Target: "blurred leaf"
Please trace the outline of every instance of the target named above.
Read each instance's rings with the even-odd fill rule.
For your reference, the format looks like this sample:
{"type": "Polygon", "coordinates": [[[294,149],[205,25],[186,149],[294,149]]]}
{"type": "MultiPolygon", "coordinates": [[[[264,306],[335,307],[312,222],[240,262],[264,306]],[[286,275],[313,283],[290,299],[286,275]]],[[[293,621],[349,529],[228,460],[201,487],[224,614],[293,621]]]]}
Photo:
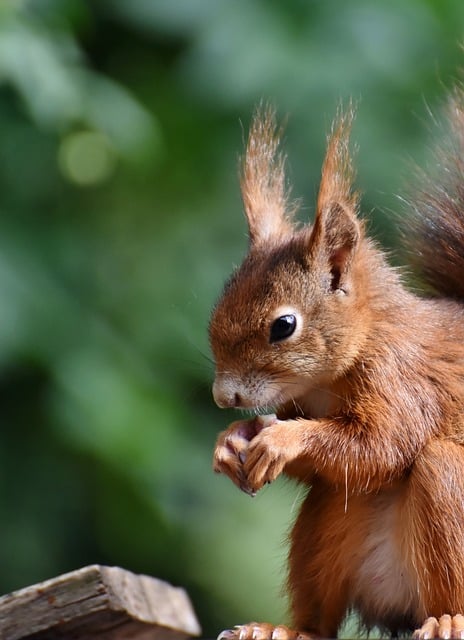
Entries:
{"type": "Polygon", "coordinates": [[[123,87],[87,68],[81,51],[70,33],[52,31],[41,24],[25,17],[12,13],[0,20],[0,82],[12,84],[21,96],[30,114],[40,126],[59,132],[74,126],[85,124],[107,133],[120,153],[128,156],[146,153],[147,148],[159,145],[159,133],[155,117],[146,110],[123,87]]]}

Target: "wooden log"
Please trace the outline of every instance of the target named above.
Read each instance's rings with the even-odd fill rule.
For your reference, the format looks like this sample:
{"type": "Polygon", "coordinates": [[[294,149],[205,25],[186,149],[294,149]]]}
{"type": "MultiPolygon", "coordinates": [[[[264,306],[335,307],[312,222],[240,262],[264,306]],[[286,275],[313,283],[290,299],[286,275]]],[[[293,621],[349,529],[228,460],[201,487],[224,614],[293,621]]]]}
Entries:
{"type": "Polygon", "coordinates": [[[155,578],[134,574],[118,567],[92,565],[0,597],[0,640],[52,640],[65,638],[69,640],[124,640],[130,638],[134,640],[180,640],[200,634],[201,630],[189,599],[185,591],[155,578]]]}

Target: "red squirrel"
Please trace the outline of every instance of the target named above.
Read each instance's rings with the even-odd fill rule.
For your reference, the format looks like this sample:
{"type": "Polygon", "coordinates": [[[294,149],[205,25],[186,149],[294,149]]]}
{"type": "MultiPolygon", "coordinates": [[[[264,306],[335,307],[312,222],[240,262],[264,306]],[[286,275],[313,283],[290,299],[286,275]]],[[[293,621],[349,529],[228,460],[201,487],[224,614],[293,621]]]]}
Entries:
{"type": "Polygon", "coordinates": [[[464,637],[464,318],[464,91],[456,89],[448,103],[452,143],[437,152],[440,180],[427,177],[411,208],[407,235],[410,254],[429,292],[422,298],[408,290],[399,271],[388,264],[386,254],[366,235],[364,222],[358,217],[359,196],[353,189],[353,165],[348,146],[353,109],[339,115],[329,136],[313,224],[297,225],[285,178],[285,159],[280,150],[280,134],[273,109],[260,107],[252,123],[241,173],[241,189],[249,233],[249,250],[240,267],[232,274],[211,316],[209,336],[216,367],[213,394],[218,407],[249,410],[256,416],[234,422],[218,436],[214,456],[214,471],[226,474],[240,489],[252,495],[283,473],[309,488],[291,533],[287,584],[291,610],[291,626],[248,623],[222,633],[224,640],[290,640],[336,636],[347,612],[356,611],[366,629],[377,627],[392,634],[414,632],[416,639],[464,637]]]}

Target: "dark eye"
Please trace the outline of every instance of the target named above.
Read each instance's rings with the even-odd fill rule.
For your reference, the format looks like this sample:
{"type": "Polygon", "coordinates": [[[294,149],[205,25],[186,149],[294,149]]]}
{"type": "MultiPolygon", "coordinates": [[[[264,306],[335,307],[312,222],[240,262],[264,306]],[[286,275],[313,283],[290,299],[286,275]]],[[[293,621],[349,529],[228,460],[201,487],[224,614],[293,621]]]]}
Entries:
{"type": "Polygon", "coordinates": [[[284,315],[276,319],[273,323],[271,327],[270,336],[270,343],[280,341],[292,335],[295,330],[297,322],[295,315],[290,314],[288,315],[284,315]]]}

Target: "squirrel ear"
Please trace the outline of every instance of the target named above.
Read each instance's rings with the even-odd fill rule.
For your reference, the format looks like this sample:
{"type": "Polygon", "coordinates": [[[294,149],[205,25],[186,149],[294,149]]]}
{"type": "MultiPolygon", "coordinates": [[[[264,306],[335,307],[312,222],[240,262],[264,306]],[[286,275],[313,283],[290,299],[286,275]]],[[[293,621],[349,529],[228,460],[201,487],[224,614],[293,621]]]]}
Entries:
{"type": "Polygon", "coordinates": [[[358,195],[352,191],[352,185],[354,174],[349,148],[349,136],[353,115],[352,108],[345,114],[340,114],[334,124],[328,142],[328,146],[323,166],[315,220],[311,235],[311,248],[313,256],[319,261],[323,260],[327,263],[331,274],[331,286],[333,290],[341,288],[345,275],[349,270],[353,255],[361,237],[362,226],[356,216],[358,204],[358,195]]]}
{"type": "Polygon", "coordinates": [[[296,210],[296,206],[289,203],[289,191],[286,184],[285,169],[285,157],[278,151],[281,131],[276,126],[275,110],[271,107],[260,105],[255,111],[249,135],[245,156],[242,162],[241,179],[241,192],[248,224],[251,245],[259,245],[283,237],[292,231],[292,225],[291,220],[296,210]]]}
{"type": "Polygon", "coordinates": [[[346,275],[349,271],[353,256],[361,236],[361,230],[360,223],[350,210],[340,203],[333,202],[319,212],[311,235],[312,253],[316,260],[328,266],[331,279],[329,287],[333,290],[344,288],[346,275]]]}

